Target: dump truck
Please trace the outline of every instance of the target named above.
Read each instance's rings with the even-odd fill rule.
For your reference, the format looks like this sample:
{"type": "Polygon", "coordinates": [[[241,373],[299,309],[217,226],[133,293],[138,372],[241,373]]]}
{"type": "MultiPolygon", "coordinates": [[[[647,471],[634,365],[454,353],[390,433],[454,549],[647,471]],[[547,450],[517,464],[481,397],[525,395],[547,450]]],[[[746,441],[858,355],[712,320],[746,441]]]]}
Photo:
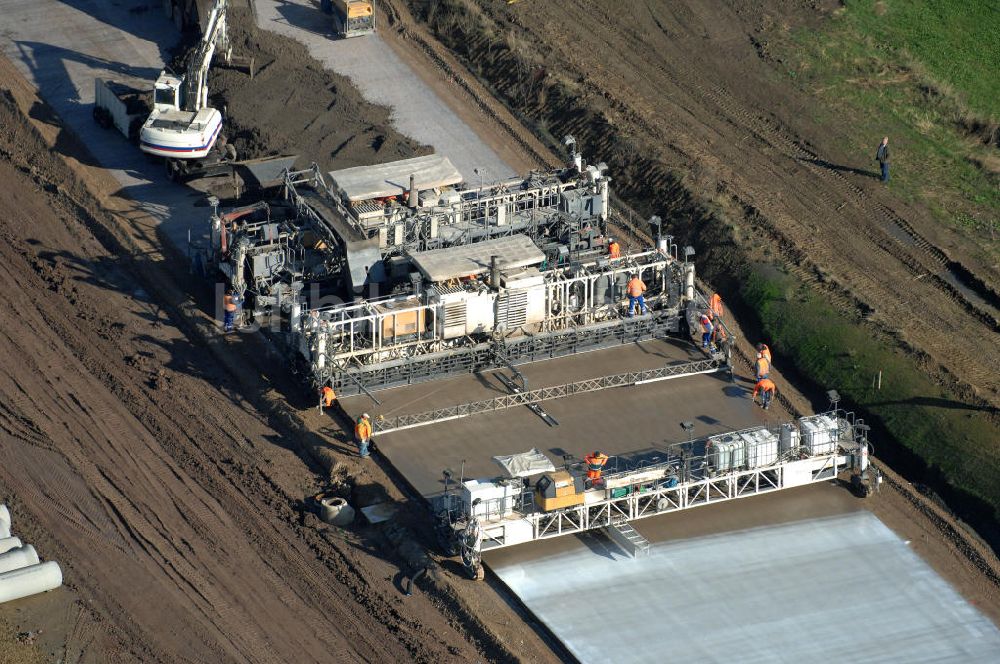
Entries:
{"type": "Polygon", "coordinates": [[[95,96],[93,116],[96,123],[106,129],[115,128],[130,141],[137,142],[140,130],[150,112],[150,101],[152,94],[152,88],[147,82],[134,78],[123,78],[119,80],[95,78],[95,96]]]}
{"type": "Polygon", "coordinates": [[[324,12],[333,15],[333,26],[336,33],[343,38],[348,38],[375,33],[375,17],[373,0],[321,0],[321,7],[324,12]]]}

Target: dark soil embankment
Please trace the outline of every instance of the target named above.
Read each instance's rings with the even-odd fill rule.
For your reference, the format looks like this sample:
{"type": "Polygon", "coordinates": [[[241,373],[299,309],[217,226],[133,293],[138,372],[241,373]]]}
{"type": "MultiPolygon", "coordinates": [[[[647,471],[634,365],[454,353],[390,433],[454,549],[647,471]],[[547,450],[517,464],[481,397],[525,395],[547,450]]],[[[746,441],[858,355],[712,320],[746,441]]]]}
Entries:
{"type": "Polygon", "coordinates": [[[323,171],[390,161],[428,154],[433,150],[398,133],[390,123],[388,108],[369,104],[348,79],[327,70],[309,54],[305,46],[287,37],[258,30],[248,12],[231,10],[230,33],[235,55],[253,55],[256,60],[256,72],[252,79],[243,71],[218,67],[212,73],[209,86],[214,104],[225,109],[225,134],[242,159],[281,154],[296,154],[301,156],[297,166],[304,167],[315,161],[323,171]]]}

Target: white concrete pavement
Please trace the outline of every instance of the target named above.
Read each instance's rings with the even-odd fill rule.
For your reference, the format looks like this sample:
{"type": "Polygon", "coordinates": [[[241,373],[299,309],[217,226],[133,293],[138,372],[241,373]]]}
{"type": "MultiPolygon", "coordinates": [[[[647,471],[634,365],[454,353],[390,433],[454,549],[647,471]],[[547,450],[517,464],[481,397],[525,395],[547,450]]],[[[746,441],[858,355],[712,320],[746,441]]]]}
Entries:
{"type": "Polygon", "coordinates": [[[648,557],[633,559],[622,553],[600,552],[582,546],[547,557],[536,557],[490,567],[582,662],[834,662],[996,662],[1000,647],[1000,630],[965,600],[870,512],[861,512],[653,545],[648,557]]]}
{"type": "Polygon", "coordinates": [[[437,153],[447,156],[470,184],[479,182],[474,169],[485,169],[484,180],[488,182],[517,173],[466,124],[437,95],[377,34],[347,39],[337,39],[333,33],[331,17],[322,13],[313,0],[256,0],[258,26],[292,38],[306,45],[310,53],[327,68],[348,77],[369,101],[390,107],[393,124],[401,133],[433,147],[437,153]]]}

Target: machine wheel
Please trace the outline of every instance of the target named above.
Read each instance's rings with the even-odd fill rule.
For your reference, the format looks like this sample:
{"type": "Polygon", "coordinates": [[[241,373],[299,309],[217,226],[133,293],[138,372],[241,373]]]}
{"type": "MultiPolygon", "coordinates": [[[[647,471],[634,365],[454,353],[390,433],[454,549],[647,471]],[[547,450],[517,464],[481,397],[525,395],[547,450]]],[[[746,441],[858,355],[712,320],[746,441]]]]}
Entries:
{"type": "Polygon", "coordinates": [[[656,507],[657,511],[660,512],[664,511],[668,509],[670,505],[670,501],[666,498],[661,497],[657,500],[656,507]]]}
{"type": "Polygon", "coordinates": [[[851,479],[852,488],[858,497],[863,499],[868,497],[872,494],[873,490],[872,484],[870,479],[863,479],[858,475],[854,475],[851,479]]]}

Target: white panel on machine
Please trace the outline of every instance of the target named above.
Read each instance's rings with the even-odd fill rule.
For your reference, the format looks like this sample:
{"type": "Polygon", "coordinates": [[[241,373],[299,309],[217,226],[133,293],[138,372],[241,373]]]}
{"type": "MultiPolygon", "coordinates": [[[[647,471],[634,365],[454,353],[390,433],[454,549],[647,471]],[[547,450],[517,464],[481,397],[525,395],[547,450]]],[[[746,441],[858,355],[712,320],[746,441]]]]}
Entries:
{"type": "Polygon", "coordinates": [[[497,483],[490,480],[466,480],[463,485],[463,500],[473,515],[490,518],[495,518],[512,514],[518,497],[521,491],[520,482],[497,483]],[[473,503],[478,499],[479,503],[473,507],[473,503]]]}

